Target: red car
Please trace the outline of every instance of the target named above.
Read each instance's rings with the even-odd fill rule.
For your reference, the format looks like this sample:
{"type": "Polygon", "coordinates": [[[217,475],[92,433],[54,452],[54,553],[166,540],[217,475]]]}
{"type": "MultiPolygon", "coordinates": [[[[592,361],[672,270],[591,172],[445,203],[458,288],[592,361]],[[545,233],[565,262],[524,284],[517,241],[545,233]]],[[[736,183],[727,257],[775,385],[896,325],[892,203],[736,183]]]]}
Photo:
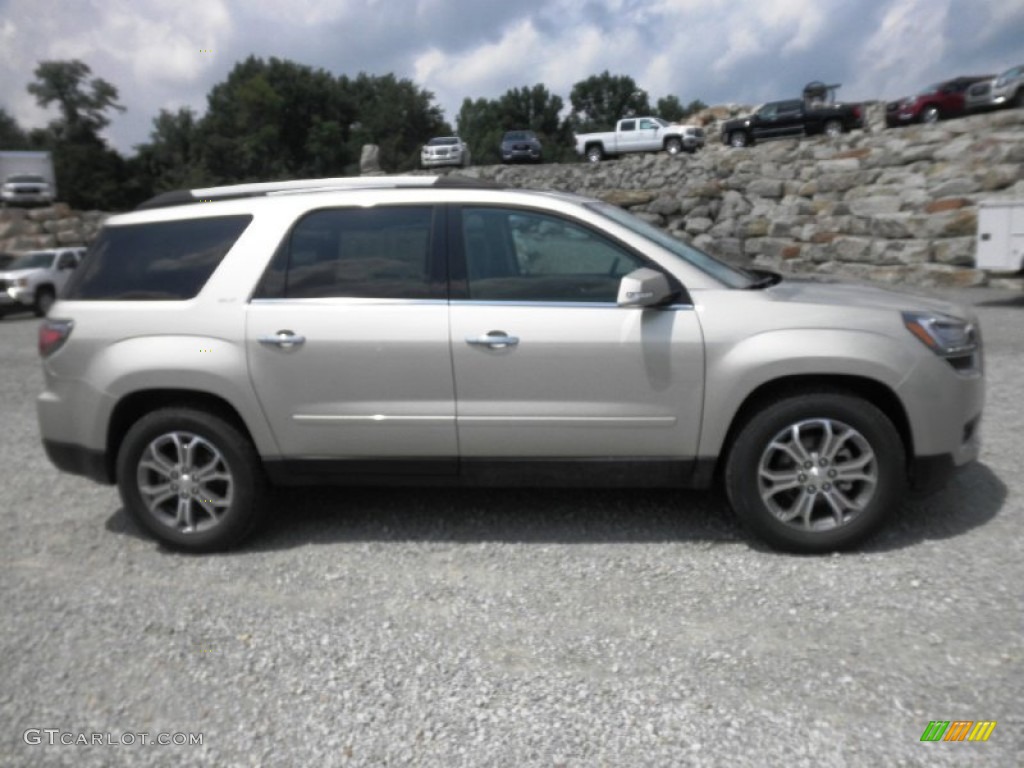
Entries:
{"type": "Polygon", "coordinates": [[[992,75],[960,77],[932,85],[923,90],[915,96],[887,103],[886,111],[886,123],[889,128],[916,122],[925,123],[934,123],[941,119],[959,116],[965,113],[964,99],[966,91],[972,84],[993,78],[992,75]]]}

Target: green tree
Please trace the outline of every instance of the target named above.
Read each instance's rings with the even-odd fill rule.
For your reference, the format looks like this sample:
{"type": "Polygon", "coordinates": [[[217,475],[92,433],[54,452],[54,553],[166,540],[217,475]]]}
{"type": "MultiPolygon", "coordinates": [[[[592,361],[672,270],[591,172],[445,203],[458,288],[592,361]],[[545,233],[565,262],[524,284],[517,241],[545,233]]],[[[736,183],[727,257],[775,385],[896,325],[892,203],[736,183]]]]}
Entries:
{"type": "Polygon", "coordinates": [[[500,161],[499,148],[502,135],[505,129],[498,101],[481,98],[476,99],[464,98],[456,121],[459,136],[469,145],[474,164],[494,164],[500,161]]]}
{"type": "Polygon", "coordinates": [[[542,141],[546,160],[561,160],[572,152],[572,137],[567,125],[559,119],[564,104],[560,96],[552,95],[541,83],[530,87],[512,88],[497,99],[464,100],[457,119],[459,134],[469,143],[475,162],[485,164],[500,162],[499,146],[502,136],[507,130],[522,129],[533,130],[542,141]]]}
{"type": "Polygon", "coordinates": [[[670,122],[678,122],[686,115],[686,111],[676,95],[669,95],[659,99],[656,107],[657,115],[670,122]]]}
{"type": "Polygon", "coordinates": [[[42,61],[34,71],[36,79],[26,88],[43,108],[56,104],[61,116],[51,122],[45,131],[32,131],[30,144],[52,151],[59,197],[75,208],[117,210],[129,207],[138,193],[131,184],[127,164],[118,153],[109,148],[98,133],[110,123],[109,111],[124,112],[124,107],[117,103],[118,93],[116,87],[101,78],[90,78],[91,70],[87,64],[78,60],[65,61],[42,61]]]}
{"type": "Polygon", "coordinates": [[[29,145],[29,139],[25,132],[18,124],[14,118],[2,108],[0,108],[0,149],[13,150],[18,150],[27,149],[29,145]]]}
{"type": "Polygon", "coordinates": [[[61,119],[51,123],[51,128],[58,139],[76,140],[85,137],[94,137],[111,122],[106,113],[111,110],[124,112],[125,108],[117,103],[118,93],[116,87],[101,78],[88,79],[91,74],[90,66],[79,60],[64,61],[42,61],[34,71],[36,81],[28,85],[27,89],[41,106],[47,107],[56,102],[61,114],[61,119]]]}
{"type": "Polygon", "coordinates": [[[316,175],[340,175],[352,160],[352,148],[346,143],[356,115],[355,108],[343,85],[326,71],[275,58],[268,61],[251,56],[233,68],[225,81],[213,87],[208,95],[208,111],[196,126],[200,148],[193,153],[194,172],[207,175],[216,183],[279,179],[316,175]]]}
{"type": "Polygon", "coordinates": [[[572,129],[576,132],[584,132],[611,129],[620,118],[651,113],[647,93],[637,86],[633,78],[623,75],[611,75],[607,70],[599,75],[594,75],[573,85],[570,97],[572,112],[569,119],[572,129]]]}
{"type": "Polygon", "coordinates": [[[679,122],[707,108],[707,106],[703,101],[696,99],[684,106],[676,95],[669,95],[658,100],[657,105],[657,114],[664,119],[673,122],[679,122]]]}
{"type": "Polygon", "coordinates": [[[418,166],[420,149],[431,137],[453,133],[451,126],[445,122],[441,108],[435,104],[433,93],[420,88],[408,79],[398,79],[392,74],[377,76],[361,73],[354,79],[342,77],[340,81],[344,90],[351,94],[358,118],[353,137],[354,141],[353,154],[357,157],[362,144],[370,142],[379,146],[381,167],[388,171],[412,170],[418,166]]]}
{"type": "Polygon", "coordinates": [[[140,178],[140,183],[152,194],[175,189],[208,186],[215,182],[203,163],[197,118],[192,108],[181,108],[176,112],[161,110],[154,120],[149,142],[137,146],[134,161],[134,169],[140,178]]]}

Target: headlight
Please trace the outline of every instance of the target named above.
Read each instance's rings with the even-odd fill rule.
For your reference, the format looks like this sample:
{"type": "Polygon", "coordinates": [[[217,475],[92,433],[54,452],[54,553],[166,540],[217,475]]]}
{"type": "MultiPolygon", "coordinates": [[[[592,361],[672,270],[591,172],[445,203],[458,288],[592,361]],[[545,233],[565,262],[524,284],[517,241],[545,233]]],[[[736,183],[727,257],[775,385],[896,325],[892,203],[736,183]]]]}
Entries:
{"type": "Polygon", "coordinates": [[[29,281],[27,278],[19,278],[12,281],[13,286],[19,288],[24,288],[28,287],[29,281]]]}
{"type": "Polygon", "coordinates": [[[949,358],[971,355],[979,348],[979,340],[977,330],[972,323],[948,315],[937,313],[903,312],[902,315],[905,326],[918,340],[938,355],[949,358]]]}

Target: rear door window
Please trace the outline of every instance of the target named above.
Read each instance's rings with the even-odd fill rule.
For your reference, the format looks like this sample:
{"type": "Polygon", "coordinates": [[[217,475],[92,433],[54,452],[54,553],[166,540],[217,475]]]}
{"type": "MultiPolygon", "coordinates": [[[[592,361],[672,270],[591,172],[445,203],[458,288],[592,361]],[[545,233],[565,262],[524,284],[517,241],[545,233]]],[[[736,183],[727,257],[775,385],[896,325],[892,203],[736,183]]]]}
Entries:
{"type": "Polygon", "coordinates": [[[249,214],[108,227],[104,229],[80,267],[74,270],[66,286],[65,298],[75,300],[183,300],[195,297],[253,218],[249,214]]]}
{"type": "Polygon", "coordinates": [[[432,255],[438,244],[433,240],[435,210],[430,206],[384,206],[372,208],[323,209],[311,212],[300,220],[279,247],[256,293],[254,298],[359,298],[414,299],[443,298],[446,290],[442,260],[433,260],[432,255]]]}

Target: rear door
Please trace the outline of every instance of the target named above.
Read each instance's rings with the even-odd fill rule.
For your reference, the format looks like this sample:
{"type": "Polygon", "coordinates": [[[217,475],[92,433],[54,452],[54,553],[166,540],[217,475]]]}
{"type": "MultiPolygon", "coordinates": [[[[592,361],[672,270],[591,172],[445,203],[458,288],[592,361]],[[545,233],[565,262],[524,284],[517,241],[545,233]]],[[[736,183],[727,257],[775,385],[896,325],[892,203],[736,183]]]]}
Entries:
{"type": "Polygon", "coordinates": [[[645,310],[618,307],[616,301],[620,277],[647,263],[641,256],[580,222],[533,209],[467,206],[452,217],[452,264],[451,341],[457,393],[457,421],[461,456],[466,460],[528,458],[690,458],[696,454],[704,379],[702,334],[692,306],[645,310]]]}
{"type": "Polygon", "coordinates": [[[425,204],[363,208],[333,208],[311,211],[298,221],[280,246],[248,310],[246,344],[252,383],[283,454],[290,459],[381,460],[393,465],[395,460],[448,459],[453,473],[457,455],[453,381],[450,352],[443,235],[445,228],[436,225],[444,211],[425,204]]]}

